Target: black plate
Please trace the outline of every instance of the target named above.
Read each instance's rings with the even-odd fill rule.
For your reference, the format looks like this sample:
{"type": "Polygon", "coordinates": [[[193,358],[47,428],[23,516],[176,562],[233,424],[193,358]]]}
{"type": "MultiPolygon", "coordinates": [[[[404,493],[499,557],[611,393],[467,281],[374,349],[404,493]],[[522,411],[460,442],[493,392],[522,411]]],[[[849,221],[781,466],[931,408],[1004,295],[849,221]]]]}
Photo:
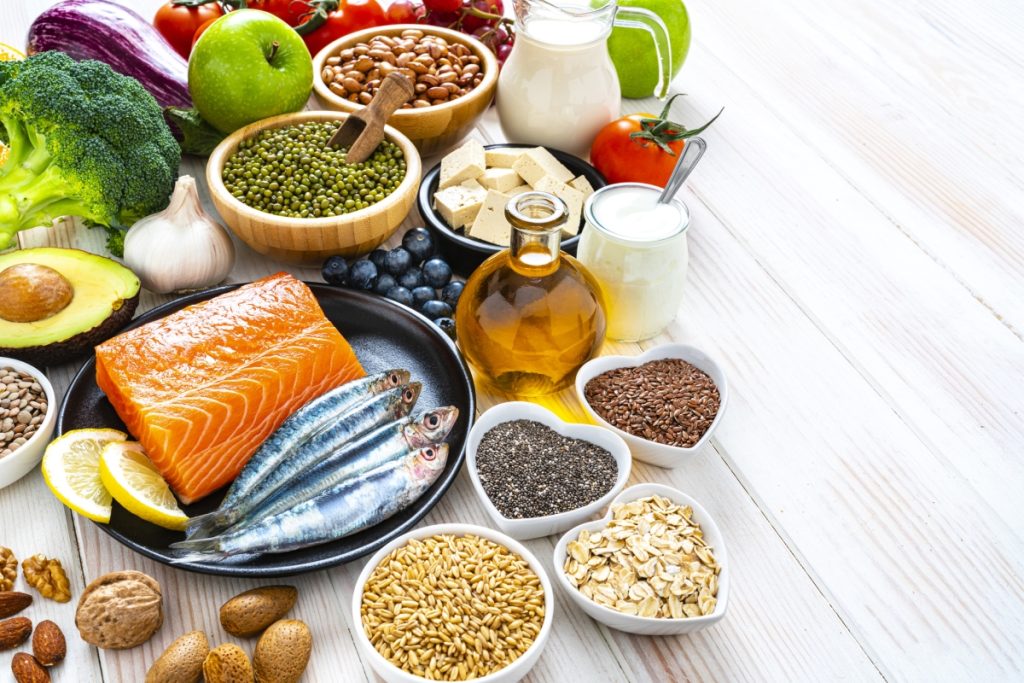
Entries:
{"type": "MultiPolygon", "coordinates": [[[[504,248],[500,246],[470,238],[453,230],[433,207],[433,197],[439,186],[440,164],[436,164],[424,175],[417,196],[418,211],[434,236],[438,251],[456,273],[466,277],[486,259],[504,248]]],[[[555,148],[547,148],[552,155],[576,176],[584,175],[595,190],[605,186],[607,182],[601,173],[583,159],[555,148]]],[[[575,256],[579,238],[578,234],[561,242],[562,250],[575,256]]],[[[484,146],[486,149],[513,148],[533,148],[537,145],[501,143],[484,146]]]]}
{"type": "MultiPolygon", "coordinates": [[[[273,577],[312,571],[344,563],[373,552],[413,526],[435,505],[453,483],[464,459],[465,443],[475,412],[475,395],[471,376],[454,343],[426,318],[395,302],[365,293],[333,288],[322,284],[308,283],[326,314],[352,346],[368,374],[391,368],[405,368],[424,386],[416,407],[416,411],[454,404],[461,413],[447,441],[450,447],[446,466],[437,482],[413,505],[380,524],[338,541],[286,553],[265,555],[239,564],[183,563],[175,566],[203,573],[251,577],[273,577]]],[[[72,429],[107,427],[128,431],[95,381],[95,356],[80,369],[70,386],[58,416],[57,431],[60,435],[72,429]]],[[[173,557],[168,544],[184,538],[183,533],[166,530],[137,518],[114,502],[110,525],[97,525],[105,532],[137,552],[169,565],[173,557]]],[[[144,313],[127,326],[133,328],[238,287],[230,285],[188,295],[144,313]]],[[[191,516],[214,510],[224,495],[223,490],[183,509],[191,516]]]]}

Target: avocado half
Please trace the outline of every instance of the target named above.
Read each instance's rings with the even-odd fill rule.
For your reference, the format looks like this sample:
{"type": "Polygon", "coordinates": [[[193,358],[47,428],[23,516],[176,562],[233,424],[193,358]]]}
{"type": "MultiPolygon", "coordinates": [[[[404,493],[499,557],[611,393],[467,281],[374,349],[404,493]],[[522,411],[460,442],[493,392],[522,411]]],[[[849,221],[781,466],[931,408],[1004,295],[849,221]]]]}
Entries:
{"type": "MultiPolygon", "coordinates": [[[[132,319],[138,303],[141,283],[132,271],[111,259],[76,249],[58,248],[32,248],[0,254],[0,355],[14,358],[39,366],[57,365],[91,352],[94,346],[114,335],[132,319]],[[4,299],[11,300],[14,294],[3,290],[11,278],[4,278],[4,271],[20,264],[43,266],[61,275],[72,288],[71,300],[53,314],[41,312],[42,318],[29,322],[4,318],[4,299]]],[[[21,269],[20,272],[51,272],[44,269],[21,269]]],[[[44,311],[42,302],[38,310],[44,311]]],[[[19,317],[6,313],[10,318],[19,317]]]]}

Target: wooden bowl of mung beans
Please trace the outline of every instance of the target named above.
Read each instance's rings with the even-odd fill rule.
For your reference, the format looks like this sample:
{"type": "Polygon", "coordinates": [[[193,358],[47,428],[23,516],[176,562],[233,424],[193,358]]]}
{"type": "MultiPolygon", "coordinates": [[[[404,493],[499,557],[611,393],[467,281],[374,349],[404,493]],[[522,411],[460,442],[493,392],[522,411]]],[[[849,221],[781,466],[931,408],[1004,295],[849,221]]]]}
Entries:
{"type": "Polygon", "coordinates": [[[418,151],[409,139],[391,126],[385,126],[385,138],[371,159],[355,168],[343,163],[344,150],[319,153],[331,132],[318,127],[322,124],[341,125],[349,114],[336,111],[305,111],[262,119],[232,133],[211,154],[205,171],[212,201],[230,229],[251,248],[276,260],[296,264],[319,265],[329,256],[338,255],[348,258],[366,254],[387,240],[409,213],[414,203],[423,168],[418,151]],[[283,150],[259,150],[259,145],[280,143],[283,150]],[[289,147],[292,143],[305,146],[293,152],[289,147]],[[237,161],[245,155],[252,157],[243,163],[237,161]]]}

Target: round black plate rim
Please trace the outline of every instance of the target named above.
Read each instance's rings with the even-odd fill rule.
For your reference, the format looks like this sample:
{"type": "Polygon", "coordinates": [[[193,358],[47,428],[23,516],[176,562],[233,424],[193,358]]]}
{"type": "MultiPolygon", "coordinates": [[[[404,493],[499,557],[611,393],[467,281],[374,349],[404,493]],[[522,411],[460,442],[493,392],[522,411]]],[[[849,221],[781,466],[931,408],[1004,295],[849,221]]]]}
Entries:
{"type": "MultiPolygon", "coordinates": [[[[492,255],[505,248],[498,245],[493,245],[469,238],[452,230],[432,207],[432,196],[436,190],[435,181],[440,172],[440,162],[432,167],[424,174],[417,195],[417,204],[421,217],[446,238],[464,248],[486,255],[492,255]]],[[[587,171],[586,175],[599,179],[600,183],[595,188],[603,187],[607,182],[603,175],[587,161],[570,153],[555,148],[544,147],[564,165],[578,167],[587,171]]],[[[520,143],[497,143],[484,146],[485,150],[504,148],[526,149],[539,146],[520,143]]],[[[577,244],[580,235],[578,234],[561,242],[563,250],[577,244]]]]}
{"type": "MultiPolygon", "coordinates": [[[[461,379],[466,382],[468,401],[466,435],[461,449],[455,454],[452,466],[434,485],[440,484],[423,506],[389,533],[384,534],[355,551],[321,559],[269,568],[251,568],[243,564],[190,562],[169,562],[166,557],[146,545],[136,542],[108,524],[93,522],[102,531],[133,551],[166,565],[203,574],[250,578],[267,578],[291,576],[331,568],[371,554],[413,527],[432,510],[456,480],[463,464],[469,431],[472,427],[476,412],[476,395],[471,373],[455,342],[423,315],[394,301],[356,290],[345,290],[314,282],[304,282],[316,295],[321,289],[392,308],[396,314],[410,316],[437,336],[449,349],[462,371],[461,379]]],[[[218,286],[184,295],[146,311],[131,321],[122,331],[132,329],[165,316],[190,304],[209,299],[240,287],[245,283],[218,286]]],[[[93,353],[74,376],[62,400],[55,427],[57,437],[65,432],[65,410],[68,398],[79,384],[95,374],[95,357],[93,353]]]]}

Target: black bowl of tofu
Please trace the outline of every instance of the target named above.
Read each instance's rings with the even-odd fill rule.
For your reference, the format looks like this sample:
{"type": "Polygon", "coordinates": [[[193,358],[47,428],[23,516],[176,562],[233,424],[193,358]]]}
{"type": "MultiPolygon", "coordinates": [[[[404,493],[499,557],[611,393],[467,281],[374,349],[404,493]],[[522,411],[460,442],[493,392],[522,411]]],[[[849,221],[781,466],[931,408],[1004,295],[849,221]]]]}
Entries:
{"type": "Polygon", "coordinates": [[[457,274],[468,277],[485,259],[508,247],[511,229],[504,217],[504,206],[515,195],[532,190],[546,191],[562,198],[568,206],[570,215],[562,234],[561,249],[570,254],[575,254],[583,223],[583,204],[590,193],[608,184],[603,175],[583,159],[557,149],[510,143],[483,145],[475,139],[471,139],[447,155],[423,176],[417,198],[418,208],[427,228],[432,232],[439,252],[457,274]]]}

